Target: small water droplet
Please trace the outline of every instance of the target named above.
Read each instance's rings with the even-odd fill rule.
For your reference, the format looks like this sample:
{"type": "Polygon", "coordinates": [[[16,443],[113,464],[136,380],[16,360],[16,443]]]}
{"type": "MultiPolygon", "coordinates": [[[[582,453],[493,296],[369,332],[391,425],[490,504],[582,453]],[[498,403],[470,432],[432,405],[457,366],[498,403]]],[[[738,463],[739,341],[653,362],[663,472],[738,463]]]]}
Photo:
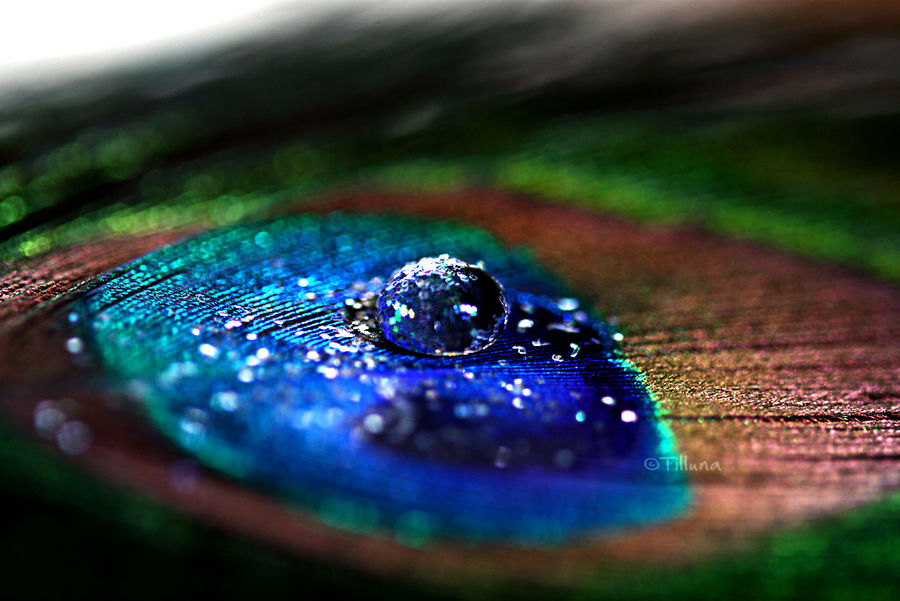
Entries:
{"type": "Polygon", "coordinates": [[[67,340],[65,345],[68,352],[72,354],[77,354],[82,352],[84,348],[84,344],[81,338],[77,337],[72,337],[67,340]]]}
{"type": "Polygon", "coordinates": [[[40,435],[45,438],[52,438],[65,421],[66,417],[65,413],[57,407],[56,401],[46,400],[39,402],[34,411],[34,422],[35,428],[40,435]]]}
{"type": "Polygon", "coordinates": [[[321,366],[316,370],[320,373],[327,379],[334,379],[338,376],[339,372],[337,368],[329,366],[321,366]]]}
{"type": "Polygon", "coordinates": [[[577,299],[573,298],[561,298],[558,302],[558,307],[563,311],[574,311],[579,307],[579,303],[577,299]]]}
{"type": "Polygon", "coordinates": [[[426,257],[404,266],[393,275],[378,298],[376,317],[386,339],[404,349],[423,354],[441,356],[462,355],[482,350],[495,341],[507,320],[509,309],[503,289],[498,282],[480,267],[445,255],[435,257],[426,257]]]}
{"type": "Polygon", "coordinates": [[[621,421],[628,423],[632,423],[637,421],[638,417],[635,411],[630,410],[626,410],[621,412],[621,421]]]}
{"type": "Polygon", "coordinates": [[[56,435],[58,447],[64,452],[71,455],[78,455],[87,451],[92,441],[92,436],[90,430],[87,425],[79,421],[70,421],[63,424],[59,429],[56,435]]]}
{"type": "Polygon", "coordinates": [[[384,428],[384,420],[381,415],[372,413],[366,416],[363,421],[363,428],[370,433],[375,434],[380,434],[384,428]]]}
{"type": "Polygon", "coordinates": [[[243,367],[238,370],[237,375],[238,380],[244,383],[249,383],[253,382],[254,378],[254,374],[252,370],[248,367],[243,367]]]}
{"type": "Polygon", "coordinates": [[[239,403],[239,398],[236,392],[232,391],[222,391],[214,394],[211,400],[211,404],[215,407],[229,413],[238,409],[239,403]]]}
{"type": "Polygon", "coordinates": [[[220,352],[218,348],[213,345],[208,343],[204,343],[199,346],[198,349],[201,354],[207,357],[214,358],[218,357],[220,352]]]}

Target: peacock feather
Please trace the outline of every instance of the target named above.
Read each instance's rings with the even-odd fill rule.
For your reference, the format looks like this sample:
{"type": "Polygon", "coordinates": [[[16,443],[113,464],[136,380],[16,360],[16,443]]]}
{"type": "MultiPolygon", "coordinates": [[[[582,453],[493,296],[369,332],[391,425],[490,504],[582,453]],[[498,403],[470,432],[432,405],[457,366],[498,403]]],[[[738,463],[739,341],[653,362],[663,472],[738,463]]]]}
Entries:
{"type": "Polygon", "coordinates": [[[850,16],[843,1],[764,9],[735,4],[707,14],[650,3],[632,13],[619,3],[546,5],[514,4],[381,20],[366,11],[339,12],[222,47],[36,90],[8,90],[0,99],[0,388],[2,395],[0,478],[10,517],[0,550],[7,572],[1,590],[12,597],[189,595],[284,597],[337,591],[378,597],[767,598],[895,598],[898,587],[898,389],[900,382],[900,186],[896,146],[898,14],[889,4],[865,2],[850,16]],[[509,316],[484,349],[457,357],[415,352],[379,338],[360,316],[402,266],[445,253],[482,269],[502,287],[509,316]]]}

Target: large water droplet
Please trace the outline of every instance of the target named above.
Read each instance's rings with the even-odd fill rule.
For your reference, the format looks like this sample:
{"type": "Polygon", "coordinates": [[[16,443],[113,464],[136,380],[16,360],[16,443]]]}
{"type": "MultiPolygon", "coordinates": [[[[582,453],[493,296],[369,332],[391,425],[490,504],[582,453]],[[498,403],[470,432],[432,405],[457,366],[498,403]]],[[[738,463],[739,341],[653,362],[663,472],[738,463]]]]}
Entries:
{"type": "Polygon", "coordinates": [[[391,277],[378,299],[376,317],[384,335],[389,341],[404,349],[421,354],[441,356],[469,354],[484,349],[496,340],[508,317],[509,309],[503,289],[498,282],[480,267],[446,255],[426,257],[402,267],[391,277]]]}

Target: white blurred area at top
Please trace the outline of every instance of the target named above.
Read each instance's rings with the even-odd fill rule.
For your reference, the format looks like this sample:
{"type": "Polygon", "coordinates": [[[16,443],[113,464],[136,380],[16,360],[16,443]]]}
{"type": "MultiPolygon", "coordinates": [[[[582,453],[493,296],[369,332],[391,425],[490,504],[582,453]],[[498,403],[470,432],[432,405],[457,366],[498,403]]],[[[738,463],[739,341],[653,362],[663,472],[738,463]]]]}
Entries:
{"type": "MultiPolygon", "coordinates": [[[[348,31],[408,17],[425,17],[464,27],[466,21],[477,21],[482,13],[528,14],[574,6],[597,18],[587,18],[580,28],[614,38],[644,30],[667,29],[699,20],[707,21],[739,9],[753,7],[763,13],[783,0],[151,0],[6,0],[0,13],[4,27],[0,40],[0,97],[12,88],[40,88],[108,71],[160,60],[171,60],[250,39],[263,39],[278,32],[312,30],[326,18],[338,16],[348,31]]],[[[574,39],[583,38],[583,32],[570,36],[574,39]]]]}
{"type": "MultiPolygon", "coordinates": [[[[5,3],[2,11],[3,33],[0,37],[0,96],[4,87],[40,87],[110,69],[121,68],[139,62],[176,58],[244,39],[265,36],[266,32],[288,27],[301,27],[338,11],[351,11],[359,25],[425,11],[446,15],[450,10],[468,13],[492,4],[483,0],[406,0],[401,1],[353,0],[135,0],[124,2],[120,0],[13,0],[5,3]]],[[[547,5],[546,1],[522,0],[521,5],[547,5]]]]}

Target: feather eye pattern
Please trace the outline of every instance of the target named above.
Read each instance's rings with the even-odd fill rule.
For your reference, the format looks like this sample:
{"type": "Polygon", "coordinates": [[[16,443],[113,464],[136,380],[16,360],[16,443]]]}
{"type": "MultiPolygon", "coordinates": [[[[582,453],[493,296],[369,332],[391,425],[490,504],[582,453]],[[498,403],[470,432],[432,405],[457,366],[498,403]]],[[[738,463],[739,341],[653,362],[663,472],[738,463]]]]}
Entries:
{"type": "MultiPolygon", "coordinates": [[[[162,592],[206,590],[274,596],[340,590],[371,595],[632,598],[886,596],[896,594],[897,389],[900,360],[900,184],[896,169],[898,18],[891,6],[867,2],[840,24],[823,17],[828,1],[768,10],[737,2],[710,14],[651,2],[633,14],[612,1],[594,6],[513,4],[381,21],[351,11],[171,63],[98,76],[59,90],[13,92],[0,108],[0,359],[2,487],[22,517],[2,547],[18,574],[3,586],[17,596],[134,592],[125,574],[154,579],[162,592]],[[442,357],[408,350],[380,337],[366,313],[387,279],[405,264],[445,254],[485,270],[505,291],[510,315],[494,341],[473,353],[442,357]],[[60,560],[54,578],[37,578],[47,554],[60,560]],[[90,575],[99,560],[117,568],[101,579],[90,575]]],[[[462,321],[480,307],[464,303],[447,307],[462,321]]]]}
{"type": "MultiPolygon", "coordinates": [[[[308,215],[224,230],[167,247],[117,271],[77,301],[66,319],[78,325],[74,351],[93,348],[104,372],[123,382],[162,432],[204,465],[286,495],[314,512],[344,515],[354,529],[395,531],[399,537],[513,541],[522,545],[548,545],[608,529],[664,519],[681,511],[687,498],[680,476],[644,469],[645,458],[673,454],[670,433],[655,420],[655,408],[637,375],[616,353],[614,335],[604,323],[593,320],[528,262],[507,253],[480,232],[415,220],[333,213],[323,216],[308,215]],[[511,318],[491,347],[465,355],[429,357],[354,332],[344,310],[359,299],[366,283],[382,278],[399,258],[402,262],[437,249],[481,260],[503,284],[510,298],[511,318]]],[[[408,316],[418,330],[433,331],[420,315],[408,316]]],[[[468,315],[484,307],[462,304],[468,315]]]]}

